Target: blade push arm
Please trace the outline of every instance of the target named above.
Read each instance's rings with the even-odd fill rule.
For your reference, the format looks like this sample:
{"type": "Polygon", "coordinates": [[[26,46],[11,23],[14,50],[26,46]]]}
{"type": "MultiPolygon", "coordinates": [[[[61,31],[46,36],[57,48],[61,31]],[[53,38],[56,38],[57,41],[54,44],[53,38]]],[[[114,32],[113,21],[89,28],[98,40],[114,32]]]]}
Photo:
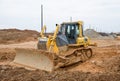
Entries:
{"type": "Polygon", "coordinates": [[[44,37],[44,34],[46,30],[46,26],[44,26],[41,31],[40,33],[40,37],[44,37]]]}

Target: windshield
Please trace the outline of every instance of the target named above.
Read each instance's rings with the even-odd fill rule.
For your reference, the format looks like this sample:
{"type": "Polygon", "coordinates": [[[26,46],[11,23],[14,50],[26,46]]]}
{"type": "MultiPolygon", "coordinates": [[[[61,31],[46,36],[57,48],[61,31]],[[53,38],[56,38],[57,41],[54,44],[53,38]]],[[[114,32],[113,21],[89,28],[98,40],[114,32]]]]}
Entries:
{"type": "Polygon", "coordinates": [[[61,25],[61,33],[64,34],[68,34],[73,33],[78,35],[79,33],[79,29],[78,24],[65,24],[61,25]]]}

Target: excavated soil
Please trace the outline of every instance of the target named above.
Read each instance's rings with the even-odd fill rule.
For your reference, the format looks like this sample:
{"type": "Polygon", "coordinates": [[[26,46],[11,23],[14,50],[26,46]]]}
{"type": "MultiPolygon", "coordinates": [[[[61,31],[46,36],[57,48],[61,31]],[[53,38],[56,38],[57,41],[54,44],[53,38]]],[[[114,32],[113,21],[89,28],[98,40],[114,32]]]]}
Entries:
{"type": "MultiPolygon", "coordinates": [[[[29,70],[21,67],[17,67],[10,65],[9,64],[14,60],[15,54],[15,48],[35,48],[36,50],[36,46],[37,42],[36,41],[31,39],[30,42],[24,42],[27,41],[24,37],[22,37],[26,40],[21,39],[21,41],[18,41],[19,37],[18,39],[14,39],[14,36],[12,39],[8,40],[3,36],[2,41],[3,41],[3,37],[4,38],[6,42],[2,42],[1,41],[1,32],[0,34],[0,81],[120,81],[120,40],[116,39],[106,40],[92,40],[92,42],[96,42],[98,45],[97,47],[93,47],[93,53],[94,53],[92,58],[83,63],[78,63],[65,68],[62,68],[53,72],[48,72],[40,70],[29,70]],[[11,41],[13,42],[10,42],[11,41]],[[25,43],[22,43],[23,42],[25,43]],[[15,44],[12,44],[13,43],[15,44]]],[[[10,36],[14,34],[10,33],[9,32],[10,36]]],[[[27,38],[32,37],[28,35],[27,38]]],[[[12,31],[14,32],[13,29],[12,31]]],[[[37,36],[32,36],[35,37],[37,36]]],[[[6,31],[5,29],[4,31],[6,31]]],[[[18,37],[18,34],[17,35],[18,37]]],[[[9,38],[9,35],[8,36],[9,38]]]]}
{"type": "MultiPolygon", "coordinates": [[[[12,49],[9,45],[9,48],[4,48],[0,47],[0,80],[3,81],[119,81],[120,79],[120,45],[111,45],[110,43],[110,45],[94,47],[93,49],[94,51],[93,57],[89,60],[83,63],[78,63],[74,65],[64,68],[61,69],[53,72],[48,72],[40,70],[30,70],[24,69],[26,68],[12,66],[8,65],[11,61],[12,62],[15,56],[15,52],[14,47],[15,49],[17,47],[13,45],[12,49]]],[[[28,47],[32,44],[31,43],[27,43],[28,47]]],[[[21,47],[22,49],[22,45],[20,43],[21,47]]],[[[114,42],[118,43],[116,41],[116,40],[114,42]]],[[[100,41],[99,39],[98,41],[100,41]]],[[[101,41],[103,41],[102,39],[101,41]]],[[[33,44],[35,44],[34,42],[33,44]]],[[[119,44],[119,41],[118,42],[119,44]]],[[[11,45],[12,47],[12,44],[11,45]]]]}
{"type": "Polygon", "coordinates": [[[9,61],[13,61],[13,60],[15,56],[15,50],[7,48],[1,48],[0,51],[0,62],[9,61]]]}
{"type": "Polygon", "coordinates": [[[51,73],[49,72],[38,70],[33,71],[27,70],[23,68],[14,67],[6,65],[6,66],[1,65],[0,68],[0,77],[1,81],[119,81],[120,79],[120,74],[118,73],[95,73],[93,74],[89,72],[84,72],[76,71],[72,72],[66,71],[59,71],[51,72],[51,73]]]}

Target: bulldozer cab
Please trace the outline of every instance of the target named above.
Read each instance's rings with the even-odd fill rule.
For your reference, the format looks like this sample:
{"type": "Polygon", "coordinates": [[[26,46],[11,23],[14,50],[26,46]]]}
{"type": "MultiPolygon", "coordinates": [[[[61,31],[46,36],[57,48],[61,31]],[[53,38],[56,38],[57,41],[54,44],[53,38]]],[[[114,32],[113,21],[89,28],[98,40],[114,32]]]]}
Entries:
{"type": "Polygon", "coordinates": [[[78,36],[77,31],[79,33],[78,29],[78,25],[76,24],[63,24],[61,25],[61,29],[62,35],[63,33],[66,37],[70,45],[71,44],[75,44],[76,42],[77,34],[78,36]]]}
{"type": "Polygon", "coordinates": [[[79,36],[83,37],[81,36],[83,36],[82,30],[83,32],[82,28],[82,25],[77,22],[71,23],[72,22],[68,23],[65,23],[61,24],[60,29],[60,33],[63,35],[65,35],[66,39],[68,42],[68,44],[76,44],[76,41],[79,36]],[[81,33],[82,33],[82,34],[81,35],[81,33]]]}

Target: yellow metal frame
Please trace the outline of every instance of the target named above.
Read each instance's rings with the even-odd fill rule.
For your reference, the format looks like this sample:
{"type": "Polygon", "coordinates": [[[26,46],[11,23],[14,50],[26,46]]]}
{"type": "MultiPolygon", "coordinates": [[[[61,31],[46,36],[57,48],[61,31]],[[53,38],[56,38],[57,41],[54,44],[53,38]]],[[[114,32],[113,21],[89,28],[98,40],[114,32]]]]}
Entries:
{"type": "Polygon", "coordinates": [[[47,45],[47,48],[49,52],[53,52],[57,54],[59,53],[59,50],[56,44],[56,37],[59,30],[59,25],[56,26],[56,31],[55,31],[53,36],[49,37],[46,45],[47,45]]]}
{"type": "Polygon", "coordinates": [[[40,33],[40,37],[43,37],[41,38],[46,37],[44,35],[46,28],[46,26],[45,26],[43,27],[42,28],[42,29],[40,33]]]}

